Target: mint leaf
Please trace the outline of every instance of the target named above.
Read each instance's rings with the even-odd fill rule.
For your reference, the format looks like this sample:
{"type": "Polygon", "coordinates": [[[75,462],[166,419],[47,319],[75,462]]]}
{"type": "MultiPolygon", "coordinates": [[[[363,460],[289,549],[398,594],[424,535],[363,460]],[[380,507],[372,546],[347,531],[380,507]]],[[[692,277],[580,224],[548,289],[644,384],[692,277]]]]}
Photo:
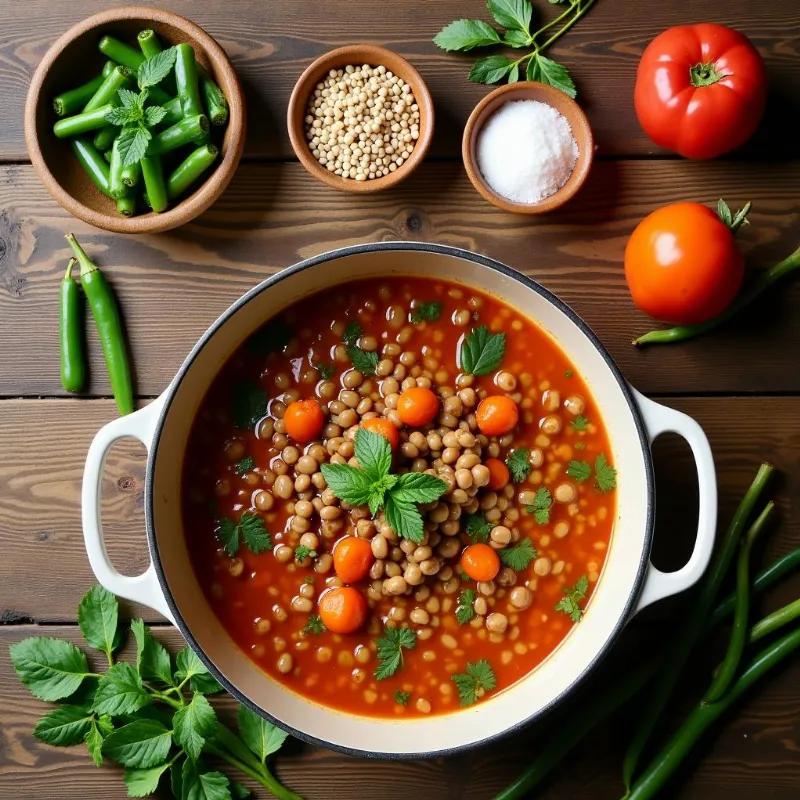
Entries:
{"type": "Polygon", "coordinates": [[[177,51],[175,47],[170,47],[151,57],[142,63],[138,70],[138,82],[140,89],[156,85],[164,79],[174,67],[177,51]]]}
{"type": "Polygon", "coordinates": [[[124,782],[128,790],[127,795],[134,798],[146,797],[152,794],[158,789],[158,785],[161,777],[170,766],[169,762],[147,769],[125,769],[124,782]]]}
{"type": "Polygon", "coordinates": [[[244,800],[252,796],[252,792],[245,786],[235,781],[231,781],[229,789],[233,800],[244,800]]]}
{"type": "Polygon", "coordinates": [[[509,73],[513,66],[513,61],[504,56],[498,55],[494,55],[477,60],[471,70],[468,77],[469,81],[476,83],[487,84],[493,84],[499,82],[509,73]]]}
{"type": "Polygon", "coordinates": [[[398,500],[390,493],[386,495],[384,508],[387,522],[400,538],[405,538],[417,543],[421,543],[424,537],[423,520],[420,512],[415,504],[404,500],[398,500]]]}
{"type": "Polygon", "coordinates": [[[144,112],[144,119],[147,126],[152,127],[160,123],[167,114],[167,109],[160,106],[148,106],[144,112]]]}
{"type": "Polygon", "coordinates": [[[360,428],[355,434],[355,456],[361,468],[370,480],[377,483],[390,473],[391,465],[391,446],[385,437],[375,432],[360,428]]]}
{"type": "Polygon", "coordinates": [[[524,31],[516,29],[505,31],[503,38],[503,43],[514,48],[525,47],[532,43],[530,36],[524,31]]]}
{"type": "Polygon", "coordinates": [[[207,739],[213,736],[216,726],[216,714],[206,698],[201,694],[195,692],[190,703],[176,711],[173,718],[173,735],[177,744],[183,748],[189,758],[198,760],[207,739]]]}
{"type": "Polygon", "coordinates": [[[118,126],[133,125],[142,119],[142,115],[138,108],[115,107],[109,110],[105,115],[105,121],[112,125],[118,126]]]}
{"type": "Polygon", "coordinates": [[[355,368],[365,375],[375,375],[376,369],[379,362],[379,357],[377,352],[373,351],[366,351],[356,345],[352,345],[347,351],[355,368]]]}
{"type": "Polygon", "coordinates": [[[103,762],[102,747],[104,740],[104,736],[109,734],[113,729],[110,717],[106,715],[97,720],[92,716],[89,729],[84,737],[88,751],[96,767],[101,766],[103,762]]]}
{"type": "Polygon", "coordinates": [[[132,714],[152,703],[152,697],[143,687],[141,677],[131,665],[123,661],[114,665],[101,677],[94,700],[93,710],[99,714],[108,714],[114,716],[132,714]]]}
{"type": "Polygon", "coordinates": [[[78,623],[82,634],[90,646],[105,653],[110,664],[112,663],[112,653],[120,646],[122,639],[122,633],[118,626],[118,617],[119,607],[116,597],[110,592],[100,585],[96,585],[81,599],[78,609],[78,623]]]}
{"type": "Polygon", "coordinates": [[[74,644],[58,639],[44,637],[28,638],[14,644],[9,648],[11,659],[18,677],[34,696],[40,700],[52,702],[72,695],[90,673],[85,655],[74,644]]]}
{"type": "Polygon", "coordinates": [[[267,414],[267,407],[268,397],[265,390],[252,381],[244,380],[236,384],[233,389],[232,414],[234,426],[241,429],[252,428],[267,414]]]}
{"type": "Polygon", "coordinates": [[[201,772],[199,766],[187,758],[183,765],[181,773],[181,800],[230,800],[229,782],[227,777],[218,771],[210,772],[201,772]]]}
{"type": "Polygon", "coordinates": [[[160,764],[167,758],[172,742],[172,734],[161,722],[149,719],[141,719],[126,725],[109,734],[103,743],[102,751],[104,755],[125,766],[135,768],[148,768],[160,764]]]}
{"type": "Polygon", "coordinates": [[[532,6],[529,0],[486,0],[489,10],[496,22],[503,27],[509,29],[518,29],[529,33],[529,27],[532,16],[532,6]]]}
{"type": "Polygon", "coordinates": [[[131,90],[124,88],[118,89],[118,95],[122,104],[122,107],[127,109],[134,108],[138,108],[139,102],[139,94],[131,90]]]}
{"type": "Polygon", "coordinates": [[[76,744],[82,741],[90,730],[93,716],[84,709],[77,706],[65,705],[57,708],[44,715],[38,722],[34,730],[34,735],[41,741],[53,746],[67,746],[76,744]]]}
{"type": "Polygon", "coordinates": [[[140,161],[145,156],[151,136],[150,132],[140,124],[133,127],[123,127],[117,139],[117,145],[123,166],[131,166],[140,161]]]}
{"type": "Polygon", "coordinates": [[[396,486],[390,489],[392,497],[396,500],[422,504],[432,503],[444,494],[447,490],[447,484],[440,479],[427,473],[409,472],[400,476],[396,486]]]}
{"type": "Polygon", "coordinates": [[[440,48],[446,51],[468,51],[474,48],[499,44],[500,38],[496,30],[489,24],[479,20],[459,19],[444,27],[434,38],[434,43],[440,48]]]}
{"type": "Polygon", "coordinates": [[[363,333],[362,326],[355,322],[349,322],[343,335],[343,343],[348,347],[354,346],[363,333]]]}
{"type": "Polygon", "coordinates": [[[176,655],[176,664],[177,668],[175,677],[179,683],[188,678],[192,690],[204,694],[212,694],[222,691],[222,687],[190,647],[186,646],[176,655]]]}
{"type": "Polygon", "coordinates": [[[250,455],[235,462],[234,469],[237,475],[242,476],[251,471],[255,468],[255,461],[250,455]]]}
{"type": "Polygon", "coordinates": [[[283,744],[288,734],[246,707],[240,705],[238,711],[238,722],[239,734],[244,742],[263,764],[268,756],[278,751],[283,744]]]}
{"type": "Polygon", "coordinates": [[[321,464],[321,470],[327,484],[336,497],[352,506],[367,505],[372,494],[372,482],[363,470],[344,464],[321,464]]]}
{"type": "Polygon", "coordinates": [[[499,367],[505,352],[506,344],[506,333],[490,333],[485,325],[472,330],[463,340],[460,349],[460,366],[464,373],[479,376],[488,374],[499,367]]]}
{"type": "Polygon", "coordinates": [[[529,60],[527,71],[527,79],[549,85],[559,89],[570,97],[574,99],[577,93],[575,86],[566,68],[561,64],[537,53],[529,60]]]}

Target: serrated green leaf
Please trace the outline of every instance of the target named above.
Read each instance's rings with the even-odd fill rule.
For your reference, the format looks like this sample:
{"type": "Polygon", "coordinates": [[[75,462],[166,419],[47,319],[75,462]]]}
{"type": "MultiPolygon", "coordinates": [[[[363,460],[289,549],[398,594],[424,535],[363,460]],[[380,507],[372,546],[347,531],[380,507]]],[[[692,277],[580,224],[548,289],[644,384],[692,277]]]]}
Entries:
{"type": "Polygon", "coordinates": [[[105,121],[112,125],[121,127],[127,125],[133,125],[143,118],[138,108],[115,107],[109,110],[105,115],[105,121]]]}
{"type": "Polygon", "coordinates": [[[464,373],[480,376],[488,374],[500,366],[505,352],[506,344],[506,333],[492,333],[483,325],[473,330],[463,338],[459,352],[460,367],[464,373]]]}
{"type": "Polygon", "coordinates": [[[286,739],[288,734],[276,726],[244,706],[240,705],[238,711],[238,722],[239,734],[244,742],[263,764],[268,756],[278,751],[286,739]]]}
{"type": "Polygon", "coordinates": [[[85,655],[72,643],[63,640],[45,637],[27,638],[10,646],[11,659],[18,677],[34,696],[41,700],[52,702],[72,695],[81,685],[83,681],[90,673],[85,655]]]}
{"type": "Polygon", "coordinates": [[[167,109],[161,106],[149,106],[144,111],[144,120],[148,127],[152,127],[158,124],[163,120],[167,113],[167,109]]]}
{"type": "Polygon", "coordinates": [[[177,710],[173,718],[173,733],[176,743],[183,748],[187,755],[195,761],[199,758],[206,740],[213,735],[216,725],[216,714],[206,698],[201,693],[195,693],[189,704],[177,710]]]}
{"type": "Polygon", "coordinates": [[[152,696],[143,688],[141,676],[129,663],[121,662],[110,667],[100,680],[94,701],[93,710],[99,714],[108,714],[114,716],[131,714],[152,703],[152,696]]]}
{"type": "Polygon", "coordinates": [[[203,694],[213,694],[223,690],[221,686],[191,648],[186,646],[176,655],[176,662],[177,668],[176,677],[179,683],[187,678],[193,691],[203,694]]]}
{"type": "Polygon", "coordinates": [[[577,94],[576,89],[567,69],[563,65],[537,53],[529,61],[527,72],[528,80],[535,81],[558,88],[574,100],[577,94]]]}
{"type": "Polygon", "coordinates": [[[128,797],[132,797],[137,798],[152,795],[157,789],[161,777],[170,766],[169,762],[146,769],[125,769],[124,782],[128,791],[128,797]]]}
{"type": "Polygon", "coordinates": [[[420,511],[414,503],[396,499],[389,493],[385,499],[385,507],[386,520],[391,527],[401,538],[405,538],[417,543],[421,543],[424,537],[423,521],[420,511]]]}
{"type": "Polygon", "coordinates": [[[145,625],[141,619],[131,620],[131,629],[134,635],[137,647],[136,666],[143,680],[160,682],[172,686],[172,672],[169,653],[162,644],[154,639],[150,630],[145,625]]]}
{"type": "MultiPolygon", "coordinates": [[[[112,731],[105,732],[102,730],[99,721],[93,718],[90,723],[90,727],[85,736],[85,740],[88,751],[96,767],[101,766],[103,762],[102,747],[105,736],[112,731]]],[[[107,719],[110,725],[110,717],[101,717],[101,719],[107,719]]]]}
{"type": "Polygon", "coordinates": [[[532,6],[529,0],[487,0],[487,5],[495,21],[504,28],[528,31],[532,15],[532,6]]]}
{"type": "Polygon", "coordinates": [[[585,461],[575,460],[571,460],[568,465],[566,472],[567,476],[581,483],[587,480],[591,474],[591,465],[585,461]]]}
{"type": "Polygon", "coordinates": [[[67,746],[76,744],[82,741],[91,727],[93,715],[81,707],[68,705],[64,705],[57,708],[44,715],[38,722],[34,730],[34,735],[41,741],[54,746],[67,746]]]}
{"type": "Polygon", "coordinates": [[[731,227],[733,220],[733,216],[730,207],[723,199],[719,199],[717,207],[717,213],[720,219],[726,226],[731,227]]]}
{"type": "Polygon", "coordinates": [[[480,20],[459,19],[444,27],[434,38],[434,43],[440,48],[446,51],[468,51],[477,47],[496,45],[500,42],[500,38],[496,30],[489,24],[480,20]]]}
{"type": "Polygon", "coordinates": [[[170,47],[151,57],[141,64],[138,70],[138,84],[141,89],[158,84],[167,76],[174,66],[177,53],[176,47],[170,47]]]}
{"type": "Polygon", "coordinates": [[[385,437],[375,432],[361,428],[356,432],[354,446],[355,456],[362,470],[372,482],[379,482],[389,474],[391,467],[391,446],[385,437]]]}
{"type": "Polygon", "coordinates": [[[112,654],[120,645],[122,641],[122,632],[118,625],[119,606],[116,597],[101,585],[95,585],[81,600],[78,609],[78,622],[82,635],[90,646],[105,653],[110,663],[112,662],[112,654]]]}
{"type": "Polygon", "coordinates": [[[150,132],[139,123],[134,127],[123,127],[117,139],[120,156],[123,166],[131,166],[140,161],[145,156],[151,136],[150,132]]]}
{"type": "Polygon", "coordinates": [[[336,497],[353,506],[367,505],[372,494],[372,482],[363,470],[344,464],[321,464],[321,471],[328,486],[336,497]]]}
{"type": "Polygon", "coordinates": [[[346,349],[352,361],[353,367],[365,375],[375,375],[379,359],[378,353],[374,351],[367,351],[356,345],[354,345],[346,349]]]}
{"type": "Polygon", "coordinates": [[[502,55],[495,55],[482,58],[475,62],[469,74],[468,78],[472,83],[491,84],[499,82],[509,73],[513,66],[513,61],[502,55]]]}
{"type": "Polygon", "coordinates": [[[516,83],[519,79],[519,66],[515,64],[510,71],[508,75],[508,80],[507,78],[508,83],[516,83]]]}
{"type": "Polygon", "coordinates": [[[245,800],[253,795],[251,790],[242,784],[232,780],[229,787],[232,799],[235,800],[245,800]]]}
{"type": "Polygon", "coordinates": [[[203,772],[201,766],[187,759],[183,765],[181,773],[181,800],[230,800],[229,782],[227,777],[219,772],[203,772]]]}
{"type": "Polygon", "coordinates": [[[131,90],[124,88],[120,88],[118,91],[118,95],[124,108],[133,108],[138,106],[139,98],[139,94],[131,90]]]}
{"type": "Polygon", "coordinates": [[[516,48],[529,46],[531,43],[531,38],[525,31],[514,29],[505,32],[503,39],[503,43],[509,46],[516,48]]]}
{"type": "Polygon", "coordinates": [[[154,720],[145,719],[135,721],[116,730],[106,737],[101,750],[105,756],[125,766],[133,768],[148,768],[160,764],[167,758],[172,742],[172,734],[164,725],[154,720]]]}
{"type": "Polygon", "coordinates": [[[410,472],[399,476],[398,483],[390,490],[394,500],[423,504],[431,503],[440,498],[447,490],[447,484],[435,476],[425,473],[410,472]]]}

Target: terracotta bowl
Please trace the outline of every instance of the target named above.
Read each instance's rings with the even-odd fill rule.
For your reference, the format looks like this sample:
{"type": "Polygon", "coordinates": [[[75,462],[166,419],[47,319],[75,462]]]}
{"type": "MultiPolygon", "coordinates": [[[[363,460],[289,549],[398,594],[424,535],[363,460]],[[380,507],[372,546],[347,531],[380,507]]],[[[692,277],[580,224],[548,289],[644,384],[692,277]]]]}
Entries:
{"type": "Polygon", "coordinates": [[[112,9],[94,15],[73,26],[50,47],[35,72],[27,95],[24,124],[28,153],[37,173],[53,197],[73,215],[97,227],[120,233],[139,233],[164,231],[175,228],[197,217],[221,195],[234,174],[243,150],[246,122],[242,91],[232,65],[221,46],[197,25],[176,14],[155,8],[130,6],[112,9]],[[87,81],[100,72],[106,59],[96,46],[101,34],[110,34],[134,46],[139,31],[152,28],[165,45],[187,42],[193,46],[197,59],[214,78],[228,101],[230,113],[215,168],[193,193],[163,213],[145,213],[125,218],[116,212],[114,202],[99,192],[78,163],[67,140],[58,140],[51,131],[56,118],[51,107],[52,98],[61,92],[87,81]]]}
{"type": "Polygon", "coordinates": [[[594,148],[593,136],[588,120],[579,105],[561,90],[536,82],[519,82],[502,86],[485,96],[474,109],[467,122],[462,141],[462,156],[469,179],[478,192],[487,200],[505,211],[522,214],[542,214],[560,207],[574,196],[583,184],[589,172],[593,160],[594,148]],[[550,105],[567,119],[578,146],[579,153],[577,162],[569,179],[557,192],[536,203],[528,204],[511,201],[495,192],[486,182],[477,165],[477,142],[480,131],[489,118],[507,101],[536,100],[550,105]]]}
{"type": "Polygon", "coordinates": [[[324,183],[341,191],[364,193],[380,191],[395,185],[409,176],[423,160],[430,145],[434,129],[434,113],[433,102],[427,87],[421,76],[411,64],[396,53],[377,45],[350,45],[333,50],[316,59],[303,73],[298,80],[291,95],[287,116],[287,126],[292,146],[299,160],[309,173],[324,183]],[[343,178],[334,174],[321,165],[312,154],[305,136],[305,113],[309,98],[318,83],[332,69],[342,68],[351,65],[383,66],[397,75],[410,86],[420,111],[420,135],[410,156],[400,168],[384,177],[363,181],[343,178]]]}

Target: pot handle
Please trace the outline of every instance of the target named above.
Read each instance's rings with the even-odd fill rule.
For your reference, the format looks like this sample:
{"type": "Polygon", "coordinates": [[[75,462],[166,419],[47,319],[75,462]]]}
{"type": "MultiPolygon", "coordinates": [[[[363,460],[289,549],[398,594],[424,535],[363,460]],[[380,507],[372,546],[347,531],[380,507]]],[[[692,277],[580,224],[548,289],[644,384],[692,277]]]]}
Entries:
{"type": "Polygon", "coordinates": [[[82,483],[82,522],[85,545],[91,567],[99,583],[114,594],[131,601],[143,604],[157,611],[174,624],[175,620],[167,604],[152,562],[144,573],[134,577],[124,576],[115,569],[107,554],[101,523],[100,502],[103,470],[108,451],[118,439],[129,436],[139,439],[150,452],[156,424],[164,405],[163,395],[142,409],[114,420],[103,427],[95,436],[88,451],[82,483]]]}
{"type": "Polygon", "coordinates": [[[683,413],[650,400],[632,388],[633,394],[642,415],[649,439],[651,443],[662,433],[673,432],[683,437],[690,446],[696,465],[699,491],[698,529],[694,547],[688,562],[678,571],[667,573],[658,570],[653,564],[649,563],[643,586],[633,614],[637,613],[647,606],[659,600],[683,591],[695,584],[705,571],[710,560],[714,544],[717,518],[717,488],[714,462],[708,439],[700,426],[694,419],[683,413]]]}

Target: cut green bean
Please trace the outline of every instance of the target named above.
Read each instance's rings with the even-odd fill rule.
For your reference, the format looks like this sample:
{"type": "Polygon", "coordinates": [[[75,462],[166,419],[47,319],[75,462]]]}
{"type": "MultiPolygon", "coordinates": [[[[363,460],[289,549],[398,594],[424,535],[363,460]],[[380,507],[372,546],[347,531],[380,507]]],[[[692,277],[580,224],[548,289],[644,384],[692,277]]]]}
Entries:
{"type": "Polygon", "coordinates": [[[79,162],[99,191],[105,195],[110,197],[109,184],[109,165],[104,158],[97,150],[90,141],[84,138],[78,138],[70,141],[71,147],[79,162]]]}
{"type": "Polygon", "coordinates": [[[149,155],[141,160],[141,165],[143,180],[149,204],[154,212],[159,213],[165,210],[168,206],[168,201],[161,159],[159,155],[149,155]]]}
{"type": "Polygon", "coordinates": [[[131,80],[132,74],[131,70],[123,66],[116,66],[104,80],[101,85],[87,103],[83,110],[87,112],[109,104],[117,107],[120,103],[118,92],[121,88],[131,85],[131,80]]]}
{"type": "Polygon", "coordinates": [[[123,165],[119,150],[119,138],[116,138],[113,144],[110,165],[109,190],[112,198],[118,199],[126,195],[128,191],[128,187],[123,183],[122,176],[123,165]]]}
{"type": "Polygon", "coordinates": [[[721,699],[728,689],[737,673],[740,661],[748,639],[748,620],[750,600],[750,580],[749,569],[750,555],[754,542],[765,526],[774,509],[774,504],[770,501],[753,523],[741,543],[736,572],[736,593],[737,597],[733,624],[730,641],[724,658],[712,681],[710,686],[703,699],[703,704],[714,703],[721,699]]]}
{"type": "Polygon", "coordinates": [[[141,166],[140,162],[137,162],[132,165],[122,167],[121,176],[123,184],[129,188],[135,187],[139,182],[141,174],[141,166]]]}
{"type": "Polygon", "coordinates": [[[646,699],[630,744],[626,752],[623,764],[623,779],[626,790],[630,791],[640,757],[683,669],[696,642],[704,630],[718,593],[748,520],[774,469],[770,464],[762,464],[753,482],[739,505],[710,565],[692,611],[676,636],[646,699]]]}
{"type": "Polygon", "coordinates": [[[103,157],[110,165],[112,154],[112,152],[110,148],[102,152],[103,157]]]}
{"type": "MultiPolygon", "coordinates": [[[[134,48],[111,36],[103,36],[98,43],[98,47],[102,53],[115,62],[128,68],[136,75],[142,63],[146,60],[144,55],[134,48]]],[[[148,87],[149,98],[154,104],[164,105],[171,99],[164,90],[157,86],[148,87]]]]}
{"type": "Polygon", "coordinates": [[[176,168],[167,181],[167,190],[168,198],[173,201],[182,196],[195,181],[210,167],[217,157],[219,152],[218,148],[211,144],[206,144],[194,151],[176,168]]]}
{"type": "Polygon", "coordinates": [[[187,43],[176,44],[175,79],[184,117],[188,118],[203,114],[203,108],[200,95],[197,71],[194,51],[191,45],[187,43]]]}
{"type": "Polygon", "coordinates": [[[68,116],[83,111],[86,105],[104,82],[104,76],[100,74],[89,82],[70,90],[64,92],[53,98],[53,108],[57,116],[62,117],[68,116]]]}
{"type": "Polygon", "coordinates": [[[183,119],[183,114],[179,97],[175,97],[167,103],[164,107],[167,113],[159,124],[163,129],[170,127],[183,119]]]}
{"type": "Polygon", "coordinates": [[[55,123],[53,129],[54,133],[57,138],[71,138],[106,126],[105,115],[114,107],[108,104],[93,110],[64,118],[55,123]]]}
{"type": "Polygon", "coordinates": [[[108,125],[99,130],[94,139],[94,144],[96,148],[102,152],[110,151],[113,143],[120,131],[119,127],[112,125],[108,125]]]}
{"type": "Polygon", "coordinates": [[[117,64],[111,60],[107,60],[103,66],[102,75],[104,78],[108,77],[111,73],[117,66],[117,64]]]}
{"type": "Polygon", "coordinates": [[[229,115],[229,109],[227,101],[223,92],[205,69],[199,64],[197,64],[197,70],[201,93],[204,101],[207,115],[211,123],[217,126],[221,126],[227,123],[229,115]]]}
{"type": "Polygon", "coordinates": [[[209,121],[203,114],[192,117],[188,117],[154,136],[148,148],[148,155],[162,154],[183,146],[191,144],[202,144],[209,131],[209,121]]]}
{"type": "Polygon", "coordinates": [[[136,202],[135,197],[132,193],[116,199],[116,206],[117,212],[126,217],[134,216],[136,209],[136,202]]]}

